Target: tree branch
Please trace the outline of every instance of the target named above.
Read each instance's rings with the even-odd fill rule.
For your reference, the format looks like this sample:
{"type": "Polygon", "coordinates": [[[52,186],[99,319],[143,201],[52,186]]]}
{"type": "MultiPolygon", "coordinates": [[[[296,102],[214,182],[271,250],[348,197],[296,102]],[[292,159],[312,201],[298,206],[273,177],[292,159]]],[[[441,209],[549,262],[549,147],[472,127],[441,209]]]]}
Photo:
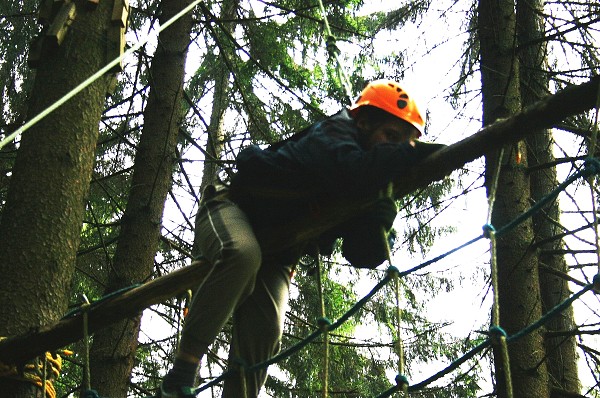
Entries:
{"type": "MultiPolygon", "coordinates": [[[[597,105],[600,77],[596,76],[586,83],[570,86],[525,109],[520,113],[510,118],[500,120],[484,128],[475,134],[432,154],[416,166],[408,170],[394,186],[394,193],[398,198],[441,179],[472,161],[504,146],[524,139],[530,133],[544,129],[551,128],[564,119],[591,109],[597,105]]],[[[367,204],[348,201],[342,204],[338,201],[322,208],[322,215],[317,226],[314,219],[303,219],[284,225],[256,231],[265,252],[280,252],[313,240],[323,232],[347,219],[359,209],[367,204]]]]}

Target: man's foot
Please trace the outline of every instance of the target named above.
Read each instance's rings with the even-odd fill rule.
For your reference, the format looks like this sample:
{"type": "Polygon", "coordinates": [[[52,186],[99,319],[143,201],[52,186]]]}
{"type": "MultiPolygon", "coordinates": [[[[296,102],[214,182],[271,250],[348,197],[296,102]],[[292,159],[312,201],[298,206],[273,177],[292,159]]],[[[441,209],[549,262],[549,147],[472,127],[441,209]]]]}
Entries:
{"type": "Polygon", "coordinates": [[[160,387],[160,398],[195,398],[196,396],[194,392],[194,388],[187,386],[180,386],[170,385],[170,383],[166,383],[163,381],[160,387]]]}

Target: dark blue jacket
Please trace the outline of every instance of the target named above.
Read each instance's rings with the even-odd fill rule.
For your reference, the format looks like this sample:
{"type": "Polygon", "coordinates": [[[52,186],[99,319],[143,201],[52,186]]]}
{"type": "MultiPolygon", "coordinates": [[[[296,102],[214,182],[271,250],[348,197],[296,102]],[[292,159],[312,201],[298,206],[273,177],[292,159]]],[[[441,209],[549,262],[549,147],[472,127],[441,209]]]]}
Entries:
{"type": "Polygon", "coordinates": [[[358,127],[346,109],[338,113],[309,127],[299,138],[291,139],[276,148],[261,149],[257,146],[251,146],[242,150],[237,157],[238,172],[232,181],[232,193],[235,200],[248,215],[255,226],[263,226],[275,223],[279,224],[293,218],[309,215],[325,200],[329,201],[350,196],[361,198],[373,195],[373,197],[391,181],[400,178],[407,168],[421,159],[414,147],[408,144],[378,144],[368,151],[362,148],[358,141],[358,127]]]}

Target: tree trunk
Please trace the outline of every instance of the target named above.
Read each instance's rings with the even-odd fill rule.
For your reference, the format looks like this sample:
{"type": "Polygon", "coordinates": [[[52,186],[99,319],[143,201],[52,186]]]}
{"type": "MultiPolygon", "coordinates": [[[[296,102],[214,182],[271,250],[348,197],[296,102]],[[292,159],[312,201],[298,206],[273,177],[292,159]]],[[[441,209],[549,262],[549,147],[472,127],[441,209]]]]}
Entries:
{"type": "MultiPolygon", "coordinates": [[[[0,272],[4,286],[0,291],[0,315],[3,320],[0,325],[0,336],[11,336],[57,321],[66,311],[84,211],[84,201],[87,195],[94,161],[99,122],[107,89],[106,79],[101,78],[32,127],[22,135],[0,224],[0,272]]],[[[76,17],[62,44],[44,55],[38,67],[29,107],[29,117],[35,116],[106,64],[104,43],[112,9],[111,2],[101,2],[96,9],[87,8],[85,0],[74,2],[76,17]]],[[[18,397],[34,396],[32,388],[21,382],[14,383],[0,378],[0,390],[5,396],[18,397]]]]}
{"type": "MultiPolygon", "coordinates": [[[[549,85],[547,70],[547,46],[545,41],[539,39],[544,37],[543,2],[539,0],[519,0],[517,4],[517,24],[519,48],[521,89],[523,105],[528,106],[538,101],[547,94],[549,85]]],[[[534,132],[527,137],[529,167],[536,171],[530,173],[531,193],[532,201],[537,202],[551,192],[558,184],[556,168],[552,165],[555,160],[553,152],[554,141],[550,130],[545,129],[534,132]]],[[[545,341],[550,387],[575,393],[580,392],[576,348],[576,340],[574,336],[568,337],[545,337],[545,341]]],[[[554,253],[563,248],[563,241],[551,239],[560,232],[557,227],[560,213],[558,199],[543,210],[533,216],[533,226],[536,241],[545,242],[538,247],[538,259],[540,266],[547,267],[551,270],[567,273],[568,269],[564,257],[554,253]]],[[[570,294],[567,281],[554,273],[541,270],[539,274],[543,313],[565,300],[570,294]]],[[[574,320],[573,307],[568,308],[545,324],[547,331],[560,331],[574,329],[574,320]]]]}
{"type": "MultiPolygon", "coordinates": [[[[220,55],[218,64],[215,68],[214,78],[215,84],[210,121],[207,132],[208,136],[207,138],[206,157],[204,163],[200,192],[202,193],[207,186],[218,182],[218,174],[220,165],[219,161],[221,157],[224,146],[224,136],[223,125],[225,112],[230,103],[229,97],[231,90],[229,80],[231,73],[229,67],[235,54],[232,48],[228,37],[217,38],[219,42],[220,55]]],[[[228,22],[223,25],[223,29],[230,35],[232,35],[236,26],[235,19],[239,5],[239,0],[223,0],[220,19],[228,22]]],[[[195,236],[192,253],[195,257],[201,254],[198,249],[198,236],[195,236]]]]}
{"type": "MultiPolygon", "coordinates": [[[[515,55],[515,5],[513,0],[480,0],[478,9],[483,103],[483,117],[484,125],[492,123],[499,118],[511,116],[519,112],[521,107],[518,64],[515,55]]],[[[512,335],[539,318],[541,314],[537,257],[531,246],[533,239],[532,223],[528,219],[508,234],[497,239],[498,291],[499,319],[491,320],[512,335]]],[[[506,148],[502,156],[491,154],[486,156],[486,185],[489,195],[496,194],[491,223],[495,226],[502,226],[513,220],[529,208],[530,192],[529,178],[526,172],[527,158],[523,142],[506,148]],[[500,166],[497,187],[493,186],[493,175],[500,166]]],[[[541,332],[537,331],[511,344],[508,349],[514,397],[548,398],[547,372],[544,359],[544,347],[541,332]]],[[[505,377],[508,364],[503,361],[499,346],[494,346],[497,392],[499,397],[506,397],[508,392],[505,377]]]]}
{"type": "MultiPolygon", "coordinates": [[[[158,248],[164,204],[172,182],[172,172],[179,128],[182,116],[182,93],[186,59],[192,24],[192,13],[188,13],[160,34],[158,46],[151,65],[151,90],[144,114],[144,126],[135,160],[131,188],[125,212],[121,221],[121,230],[106,291],[108,293],[149,279],[153,269],[155,256],[158,248]]],[[[141,315],[123,321],[103,330],[95,335],[90,354],[91,362],[91,385],[103,396],[126,397],[132,368],[135,360],[141,315]]],[[[160,20],[162,24],[190,3],[186,0],[162,1],[162,13],[160,20]]]]}

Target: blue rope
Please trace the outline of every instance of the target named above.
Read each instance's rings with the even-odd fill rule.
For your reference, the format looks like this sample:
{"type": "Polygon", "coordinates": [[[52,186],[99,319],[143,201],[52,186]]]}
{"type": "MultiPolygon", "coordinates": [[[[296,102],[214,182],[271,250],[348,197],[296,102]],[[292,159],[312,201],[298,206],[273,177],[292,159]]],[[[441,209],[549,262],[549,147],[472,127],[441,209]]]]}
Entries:
{"type": "Polygon", "coordinates": [[[499,236],[511,230],[535,213],[565,190],[567,186],[568,186],[581,177],[587,177],[594,174],[597,174],[600,169],[600,164],[597,159],[589,158],[585,160],[583,169],[575,173],[560,184],[554,190],[544,197],[524,213],[517,217],[512,221],[496,231],[496,235],[499,236]]]}
{"type": "Polygon", "coordinates": [[[540,327],[546,323],[547,321],[558,313],[569,307],[573,302],[581,296],[588,291],[593,289],[594,284],[588,284],[582,289],[578,292],[574,294],[570,297],[554,307],[544,315],[537,321],[525,328],[511,336],[507,338],[507,342],[511,342],[519,339],[532,332],[540,327]]]}
{"type": "MultiPolygon", "coordinates": [[[[457,359],[445,368],[417,384],[408,387],[408,391],[412,392],[420,390],[429,384],[437,380],[451,372],[483,350],[491,345],[492,338],[498,337],[502,335],[506,336],[506,332],[499,327],[489,329],[491,337],[487,339],[470,350],[461,357],[457,359]]],[[[551,309],[537,321],[528,326],[506,339],[509,344],[523,337],[544,325],[550,319],[570,306],[576,300],[588,291],[593,289],[594,284],[588,284],[582,289],[551,309]]],[[[376,397],[377,398],[383,398],[391,396],[395,392],[401,387],[397,384],[376,397]]],[[[593,278],[600,280],[600,274],[593,278]]]]}
{"type": "Polygon", "coordinates": [[[481,235],[476,237],[457,247],[430,260],[424,262],[410,269],[403,271],[399,273],[399,277],[403,277],[413,273],[442,259],[470,245],[475,243],[483,238],[485,236],[481,235]]]}

